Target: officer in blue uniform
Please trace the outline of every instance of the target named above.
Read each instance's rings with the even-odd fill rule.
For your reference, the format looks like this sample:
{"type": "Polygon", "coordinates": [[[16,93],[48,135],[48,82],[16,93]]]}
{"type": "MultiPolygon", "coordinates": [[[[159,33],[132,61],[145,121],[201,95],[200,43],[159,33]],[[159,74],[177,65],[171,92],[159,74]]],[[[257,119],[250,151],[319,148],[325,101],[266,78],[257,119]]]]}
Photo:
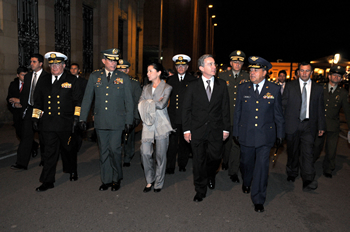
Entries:
{"type": "Polygon", "coordinates": [[[276,140],[277,146],[281,146],[284,135],[284,119],[282,110],[280,86],[267,80],[266,77],[268,70],[273,66],[267,61],[261,57],[253,56],[248,59],[249,62],[250,80],[239,85],[236,104],[233,121],[233,137],[236,143],[240,143],[241,153],[241,161],[240,165],[243,181],[242,189],[244,193],[250,193],[250,187],[252,187],[251,192],[251,197],[255,207],[255,212],[263,212],[266,193],[269,165],[269,157],[270,151],[276,140]]]}
{"type": "Polygon", "coordinates": [[[95,71],[90,75],[83,99],[82,103],[80,119],[80,126],[82,130],[86,129],[86,121],[94,97],[95,97],[94,120],[94,125],[97,134],[100,154],[100,158],[101,176],[102,184],[98,190],[104,191],[111,187],[111,191],[116,191],[120,188],[120,184],[123,177],[122,166],[121,147],[121,139],[123,128],[129,135],[129,131],[132,126],[134,117],[133,113],[134,105],[132,95],[132,91],[131,82],[128,75],[115,69],[118,63],[119,57],[119,49],[113,48],[101,52],[103,56],[102,61],[106,68],[95,71]]]}
{"type": "MultiPolygon", "coordinates": [[[[117,67],[117,71],[118,70],[127,74],[131,81],[132,90],[132,94],[134,105],[134,114],[133,127],[129,134],[127,138],[127,142],[124,145],[124,160],[123,167],[130,167],[130,162],[134,155],[135,151],[135,128],[139,125],[140,121],[140,116],[138,110],[138,102],[141,95],[142,90],[139,81],[135,78],[134,78],[129,75],[128,75],[131,64],[127,61],[122,59],[119,59],[117,67]]],[[[125,139],[125,135],[124,134],[123,139],[125,139]]]]}

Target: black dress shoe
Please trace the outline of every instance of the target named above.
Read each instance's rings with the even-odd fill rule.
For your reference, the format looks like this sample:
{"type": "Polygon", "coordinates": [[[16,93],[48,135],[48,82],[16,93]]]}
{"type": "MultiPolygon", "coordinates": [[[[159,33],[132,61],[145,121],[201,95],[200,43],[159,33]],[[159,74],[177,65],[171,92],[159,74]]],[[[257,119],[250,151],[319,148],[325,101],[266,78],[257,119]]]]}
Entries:
{"type": "Polygon", "coordinates": [[[257,204],[253,205],[255,206],[255,211],[260,213],[263,212],[264,212],[264,208],[263,204],[257,204]]]}
{"type": "Polygon", "coordinates": [[[124,162],[123,167],[130,167],[130,163],[128,163],[124,162]]]}
{"type": "Polygon", "coordinates": [[[248,194],[250,193],[250,186],[245,186],[243,183],[242,188],[243,193],[248,194]]]}
{"type": "Polygon", "coordinates": [[[318,185],[318,182],[315,180],[311,181],[304,181],[303,184],[303,191],[307,192],[317,189],[318,185]]]}
{"type": "Polygon", "coordinates": [[[152,187],[154,184],[154,182],[150,184],[152,185],[149,187],[146,186],[143,190],[144,193],[146,193],[150,191],[151,191],[152,187]]]}
{"type": "Polygon", "coordinates": [[[108,190],[109,187],[112,186],[112,183],[105,184],[103,183],[99,188],[100,191],[104,191],[108,190]]]}
{"type": "Polygon", "coordinates": [[[215,189],[215,179],[209,179],[208,181],[208,185],[209,189],[215,189]]]}
{"type": "Polygon", "coordinates": [[[289,176],[287,178],[288,183],[289,182],[295,182],[295,178],[297,177],[289,176]]]}
{"type": "Polygon", "coordinates": [[[325,173],[324,171],[323,175],[327,178],[332,178],[332,174],[328,173],[325,173]]]}
{"type": "Polygon", "coordinates": [[[237,174],[233,174],[235,175],[231,175],[230,178],[232,181],[233,182],[235,183],[239,183],[240,181],[237,174]]]}
{"type": "Polygon", "coordinates": [[[120,189],[120,185],[121,181],[120,180],[117,182],[113,182],[112,184],[111,191],[116,191],[120,189]]]}
{"type": "Polygon", "coordinates": [[[159,191],[160,193],[161,189],[155,189],[154,187],[154,192],[158,193],[159,191]]]}
{"type": "Polygon", "coordinates": [[[186,172],[186,168],[184,167],[179,167],[179,172],[186,172]]]}
{"type": "Polygon", "coordinates": [[[44,161],[40,161],[39,166],[40,168],[40,166],[44,166],[44,161]]]}
{"type": "Polygon", "coordinates": [[[10,168],[14,170],[27,170],[27,167],[17,164],[14,164],[13,166],[12,164],[10,168]]]}
{"type": "Polygon", "coordinates": [[[205,195],[202,194],[197,192],[193,200],[193,201],[197,202],[201,202],[203,199],[204,197],[205,199],[205,195]]]}
{"type": "Polygon", "coordinates": [[[224,170],[228,170],[228,165],[224,163],[222,163],[221,169],[224,170]]]}
{"type": "Polygon", "coordinates": [[[54,184],[52,183],[43,183],[40,187],[36,188],[37,193],[38,192],[42,192],[52,188],[54,188],[54,184]]]}
{"type": "Polygon", "coordinates": [[[174,174],[174,168],[166,168],[166,174],[174,174]]]}
{"type": "Polygon", "coordinates": [[[78,179],[78,175],[75,171],[75,173],[70,173],[70,181],[77,181],[78,179]]]}

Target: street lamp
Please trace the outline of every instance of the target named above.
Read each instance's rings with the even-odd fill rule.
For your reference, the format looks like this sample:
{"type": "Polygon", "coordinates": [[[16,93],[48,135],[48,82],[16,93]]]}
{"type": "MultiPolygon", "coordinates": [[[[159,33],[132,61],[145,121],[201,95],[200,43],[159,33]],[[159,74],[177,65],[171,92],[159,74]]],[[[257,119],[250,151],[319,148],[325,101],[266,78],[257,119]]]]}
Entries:
{"type": "Polygon", "coordinates": [[[209,53],[209,43],[210,45],[209,41],[210,39],[209,30],[210,30],[209,23],[209,9],[213,8],[213,4],[212,6],[211,4],[207,6],[206,11],[206,53],[209,53]]]}

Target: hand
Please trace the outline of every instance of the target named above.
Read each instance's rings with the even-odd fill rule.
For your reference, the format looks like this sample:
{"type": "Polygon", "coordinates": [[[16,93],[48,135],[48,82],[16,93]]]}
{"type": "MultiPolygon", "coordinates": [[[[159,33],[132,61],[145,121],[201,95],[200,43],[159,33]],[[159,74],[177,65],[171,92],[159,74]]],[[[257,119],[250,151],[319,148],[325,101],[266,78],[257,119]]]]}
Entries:
{"type": "Polygon", "coordinates": [[[325,131],[321,130],[319,130],[318,135],[318,136],[322,136],[323,135],[325,131]]]}
{"type": "Polygon", "coordinates": [[[33,125],[32,123],[33,129],[35,131],[39,131],[38,121],[33,121],[33,125]]]}
{"type": "Polygon", "coordinates": [[[15,104],[14,102],[14,107],[17,108],[22,108],[22,105],[21,104],[16,102],[15,104]]]}
{"type": "Polygon", "coordinates": [[[189,144],[191,140],[191,133],[187,133],[185,135],[184,133],[184,138],[189,144]]]}
{"type": "Polygon", "coordinates": [[[234,142],[238,145],[240,145],[239,140],[239,136],[233,136],[233,138],[234,142]]]}
{"type": "Polygon", "coordinates": [[[276,146],[278,147],[282,146],[283,142],[283,138],[277,138],[276,141],[276,146]]]}
{"type": "Polygon", "coordinates": [[[9,101],[11,104],[18,103],[20,103],[20,99],[18,98],[12,97],[14,98],[10,98],[9,101]]]}
{"type": "Polygon", "coordinates": [[[225,132],[223,132],[223,141],[224,141],[229,137],[229,133],[225,132]]]}
{"type": "Polygon", "coordinates": [[[86,122],[84,121],[80,121],[79,124],[80,129],[83,131],[85,131],[87,128],[86,129],[87,125],[86,127],[86,122]]]}

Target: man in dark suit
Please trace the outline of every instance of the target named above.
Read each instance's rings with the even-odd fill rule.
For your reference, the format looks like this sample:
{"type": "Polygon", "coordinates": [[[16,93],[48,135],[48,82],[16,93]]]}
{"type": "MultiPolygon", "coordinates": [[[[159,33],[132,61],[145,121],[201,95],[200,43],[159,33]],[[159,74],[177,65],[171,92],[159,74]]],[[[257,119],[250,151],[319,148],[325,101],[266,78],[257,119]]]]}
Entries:
{"type": "Polygon", "coordinates": [[[234,113],[233,137],[236,143],[240,143],[241,153],[241,171],[243,180],[242,191],[247,194],[250,193],[250,186],[252,186],[251,191],[251,197],[255,207],[255,212],[263,212],[266,198],[266,194],[269,166],[269,157],[270,151],[276,140],[277,146],[280,146],[284,137],[284,121],[281,100],[280,86],[265,79],[268,71],[272,66],[268,61],[260,57],[253,56],[248,58],[250,65],[250,81],[240,84],[238,90],[235,112],[234,113]]]}
{"type": "Polygon", "coordinates": [[[28,73],[28,69],[26,67],[20,66],[17,70],[17,78],[16,78],[11,82],[9,87],[8,90],[8,94],[6,99],[8,103],[8,107],[11,112],[13,115],[13,120],[17,138],[20,140],[21,136],[21,132],[22,110],[22,106],[20,103],[20,96],[23,89],[24,83],[24,76],[28,73]]]}
{"type": "Polygon", "coordinates": [[[205,54],[199,58],[198,63],[199,68],[202,73],[202,76],[190,82],[186,90],[185,97],[186,100],[183,103],[182,122],[185,140],[191,144],[193,155],[193,170],[194,182],[196,194],[193,200],[200,203],[206,196],[207,186],[211,189],[215,189],[215,177],[222,158],[223,145],[223,141],[229,137],[230,121],[229,96],[225,81],[215,77],[216,71],[216,65],[213,56],[209,54],[205,54]]]}
{"type": "MultiPolygon", "coordinates": [[[[245,53],[239,50],[234,50],[230,55],[230,64],[233,70],[227,70],[223,72],[219,73],[219,78],[225,80],[227,85],[230,101],[230,112],[231,126],[233,126],[233,116],[236,103],[237,95],[237,90],[238,86],[241,82],[249,79],[249,75],[246,71],[242,70],[243,63],[246,56],[245,53]]],[[[235,143],[233,143],[232,136],[232,132],[229,137],[224,143],[224,150],[222,166],[222,170],[228,169],[228,174],[232,182],[239,183],[238,173],[239,169],[240,161],[240,150],[239,146],[235,143]]]]}
{"type": "Polygon", "coordinates": [[[80,125],[82,129],[86,129],[86,122],[93,98],[95,97],[94,122],[94,126],[97,134],[100,154],[100,158],[101,178],[102,184],[99,188],[100,191],[106,191],[110,186],[112,191],[116,191],[120,189],[121,181],[123,177],[121,149],[121,138],[123,129],[128,135],[132,127],[134,116],[133,110],[134,106],[132,95],[131,79],[124,73],[116,70],[117,62],[119,59],[119,49],[112,48],[101,52],[103,56],[102,61],[105,66],[103,69],[94,71],[89,78],[82,103],[82,107],[80,119],[80,125]]]}
{"type": "Polygon", "coordinates": [[[325,83],[323,87],[324,89],[324,102],[326,122],[326,131],[324,135],[316,138],[314,149],[314,162],[316,162],[319,157],[326,139],[325,152],[325,156],[323,162],[323,175],[328,178],[332,178],[332,172],[335,168],[335,162],[337,147],[337,143],[339,135],[340,129],[340,124],[339,115],[341,108],[344,111],[348,128],[350,128],[350,105],[348,101],[348,93],[345,89],[338,85],[341,81],[343,76],[345,73],[345,69],[340,66],[334,66],[330,69],[329,78],[329,83],[325,83]]]}
{"type": "Polygon", "coordinates": [[[38,82],[43,76],[47,74],[42,67],[44,57],[40,54],[32,54],[30,61],[32,72],[28,73],[24,78],[24,84],[23,89],[20,96],[20,103],[22,106],[22,119],[21,140],[17,150],[17,160],[15,164],[11,166],[11,169],[18,170],[25,170],[27,169],[32,151],[37,152],[38,144],[34,140],[34,136],[35,132],[32,125],[32,116],[34,101],[34,93],[38,82]]]}
{"type": "Polygon", "coordinates": [[[45,191],[54,187],[56,168],[57,163],[60,152],[61,152],[63,167],[63,172],[70,173],[70,180],[77,179],[77,157],[72,148],[72,139],[71,137],[73,128],[77,125],[80,114],[80,107],[82,96],[76,77],[70,74],[64,72],[65,64],[65,60],[67,60],[67,56],[58,52],[47,52],[44,57],[48,60],[51,74],[46,74],[43,78],[39,80],[34,96],[34,104],[32,117],[33,121],[33,127],[38,129],[38,119],[42,124],[42,132],[45,144],[44,163],[43,169],[40,178],[42,185],[35,189],[39,192],[45,191]]]}
{"type": "Polygon", "coordinates": [[[125,141],[125,136],[127,136],[127,142],[124,145],[124,160],[123,167],[130,167],[130,163],[132,158],[133,158],[135,151],[135,128],[139,125],[140,121],[140,116],[138,110],[138,104],[141,94],[142,90],[139,81],[135,78],[134,78],[127,74],[129,73],[129,69],[131,65],[128,61],[121,59],[119,59],[117,67],[117,70],[123,72],[128,75],[130,79],[131,81],[132,90],[132,94],[134,106],[134,115],[133,126],[131,130],[128,135],[124,134],[123,132],[123,137],[125,141]]]}
{"type": "MultiPolygon", "coordinates": [[[[83,132],[80,128],[79,126],[76,126],[73,131],[71,139],[72,147],[72,152],[74,152],[74,156],[77,157],[77,155],[82,145],[83,132]]],[[[70,73],[77,78],[78,86],[83,97],[85,90],[87,84],[87,80],[83,77],[79,76],[80,72],[79,64],[77,63],[72,63],[70,69],[70,73]]],[[[73,181],[79,180],[77,175],[73,175],[70,180],[73,181]]]]}
{"type": "Polygon", "coordinates": [[[173,87],[170,97],[170,102],[168,106],[168,112],[173,129],[176,129],[170,134],[169,141],[169,145],[167,153],[167,159],[166,174],[174,174],[175,167],[176,163],[176,155],[178,155],[178,164],[180,172],[185,172],[189,157],[190,151],[190,145],[184,140],[182,126],[182,114],[183,102],[186,100],[184,96],[187,87],[189,82],[197,79],[187,72],[188,68],[188,64],[191,60],[191,58],[184,54],[177,54],[172,59],[175,63],[175,68],[177,72],[173,75],[169,77],[167,83],[173,87]]]}
{"type": "Polygon", "coordinates": [[[318,186],[318,182],[314,180],[316,172],[315,171],[313,159],[313,148],[315,140],[317,136],[322,136],[325,130],[324,99],[323,88],[310,79],[313,72],[312,67],[310,63],[303,62],[299,64],[299,79],[287,83],[282,98],[282,102],[286,124],[286,129],[287,151],[288,159],[286,167],[287,175],[287,181],[294,182],[299,173],[299,166],[302,180],[303,180],[303,190],[308,191],[315,190],[318,186]]]}

